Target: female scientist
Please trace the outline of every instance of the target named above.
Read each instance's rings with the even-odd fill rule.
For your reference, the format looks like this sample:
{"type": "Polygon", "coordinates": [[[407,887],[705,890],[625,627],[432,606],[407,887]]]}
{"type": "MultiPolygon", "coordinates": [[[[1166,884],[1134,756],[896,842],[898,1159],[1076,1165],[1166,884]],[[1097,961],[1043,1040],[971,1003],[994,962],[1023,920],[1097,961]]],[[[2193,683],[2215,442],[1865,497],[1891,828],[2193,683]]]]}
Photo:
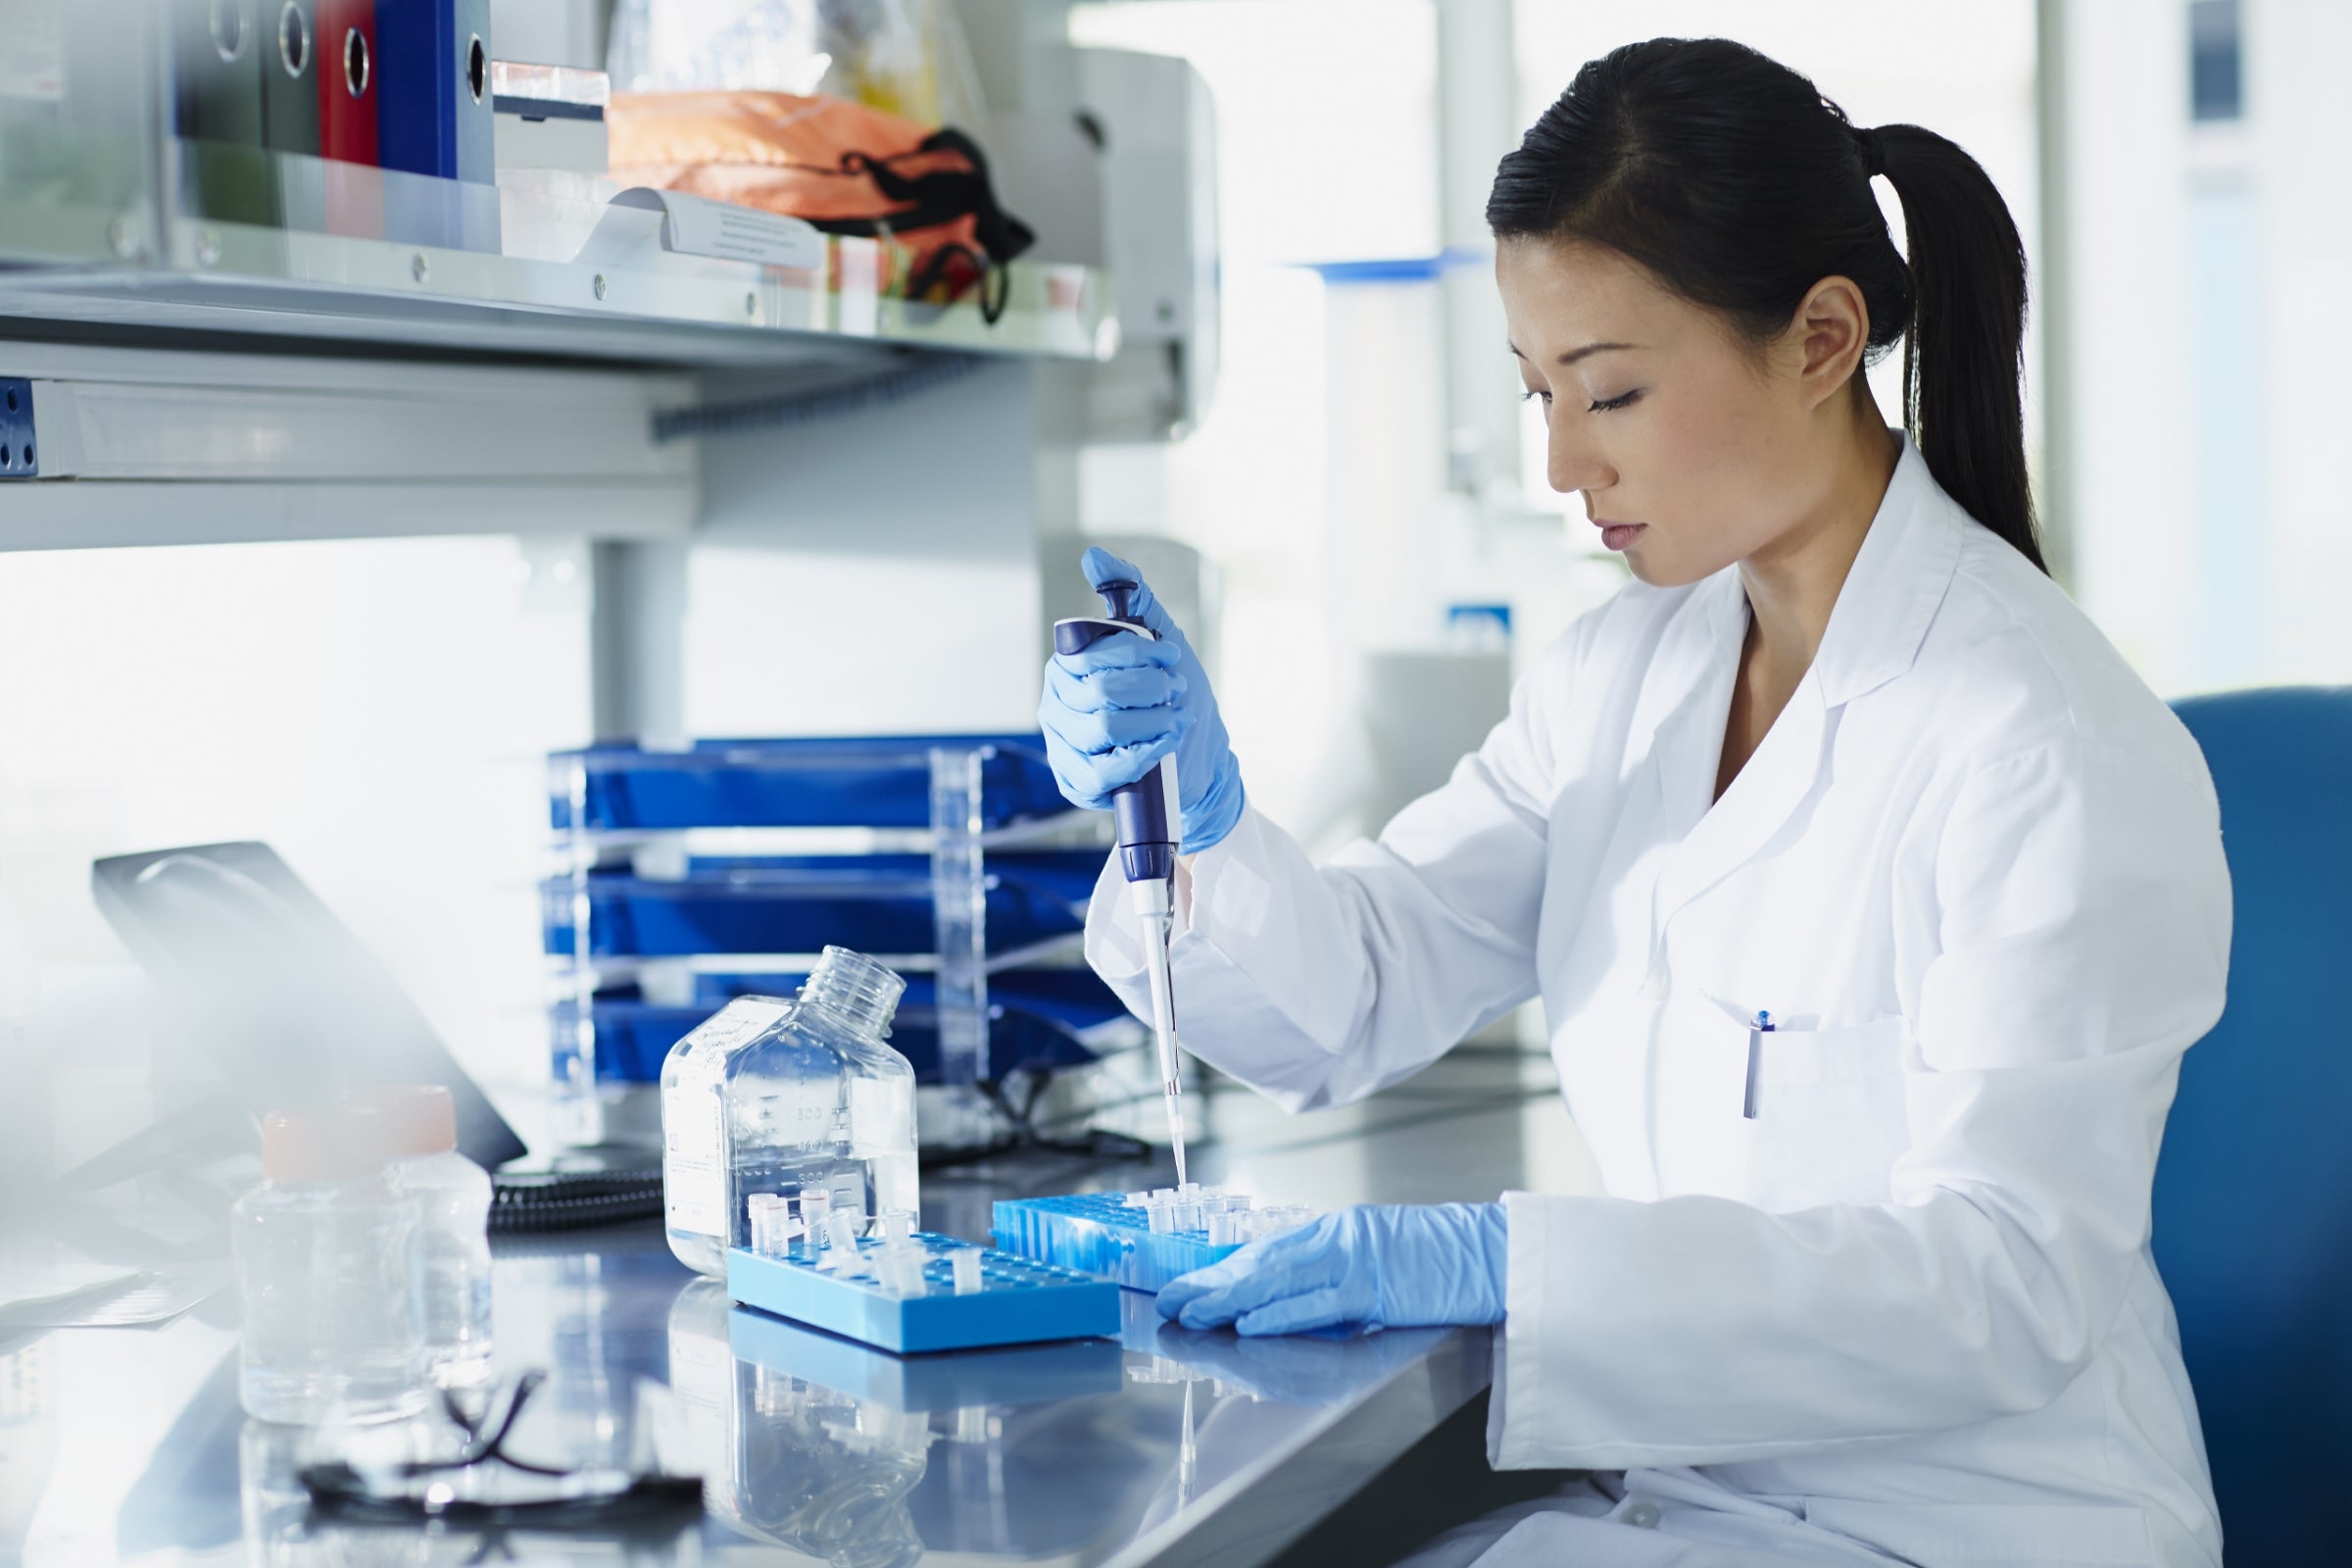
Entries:
{"type": "MultiPolygon", "coordinates": [[[[1116,636],[1049,665],[1042,716],[1064,792],[1091,808],[1174,753],[1184,834],[1173,966],[1190,1049],[1293,1109],[1338,1104],[1398,1081],[1531,996],[1542,996],[1563,1094],[1599,1165],[1606,1196],[1509,1193],[1497,1204],[1351,1208],[1170,1285],[1158,1304],[1185,1324],[1269,1335],[1335,1324],[1502,1324],[1489,1439],[1496,1466],[1587,1468],[1594,1479],[1440,1541],[1430,1560],[1547,1563],[2218,1564],[2220,1532],[2168,1297],[2147,1252],[2151,1176],[2180,1056],[2222,1011],[2230,906],[2213,788],[2193,741],[2044,572],[2032,515],[2018,384],[2026,277],[2017,230],[1984,170],[1951,141],[1910,124],[1858,130],[1804,78],[1736,43],[1655,39],[1591,62],[1499,167],[1488,209],[1512,352],[1547,421],[1550,483],[1575,493],[1636,580],[1541,655],[1485,745],[1381,833],[1321,866],[1250,807],[1203,669],[1165,612],[1144,601],[1158,642],[1116,636]],[[1907,435],[1887,429],[1861,368],[1906,333],[1907,435]],[[1883,174],[1903,204],[1910,261],[1891,242],[1871,184],[1883,174]]],[[[1109,872],[1088,926],[1091,961],[1136,1006],[1145,999],[1139,929],[1109,872]]],[[[1133,573],[1098,551],[1085,564],[1095,581],[1133,573]]]]}

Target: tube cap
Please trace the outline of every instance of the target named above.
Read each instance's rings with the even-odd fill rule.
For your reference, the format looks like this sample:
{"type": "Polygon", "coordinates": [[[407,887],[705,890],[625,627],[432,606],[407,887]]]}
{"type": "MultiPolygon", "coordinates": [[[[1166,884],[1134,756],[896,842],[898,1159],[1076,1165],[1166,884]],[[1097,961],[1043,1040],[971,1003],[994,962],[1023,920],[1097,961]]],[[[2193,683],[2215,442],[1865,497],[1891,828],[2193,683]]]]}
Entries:
{"type": "Polygon", "coordinates": [[[378,1086],[354,1091],[343,1098],[342,1108],[364,1123],[386,1159],[430,1154],[453,1151],[457,1145],[454,1102],[450,1090],[439,1084],[378,1086]]]}

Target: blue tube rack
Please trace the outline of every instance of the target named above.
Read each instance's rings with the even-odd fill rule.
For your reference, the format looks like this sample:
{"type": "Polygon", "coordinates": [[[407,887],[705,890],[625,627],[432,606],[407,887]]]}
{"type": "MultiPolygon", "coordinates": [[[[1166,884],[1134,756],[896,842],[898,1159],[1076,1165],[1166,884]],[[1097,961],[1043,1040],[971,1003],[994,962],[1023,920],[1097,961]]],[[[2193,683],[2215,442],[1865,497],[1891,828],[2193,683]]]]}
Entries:
{"type": "Polygon", "coordinates": [[[1239,1244],[1210,1244],[1204,1230],[1152,1233],[1145,1210],[1125,1204],[1119,1193],[1059,1196],[996,1201],[992,1213],[996,1244],[1006,1252],[1111,1280],[1129,1289],[1154,1293],[1179,1276],[1221,1260],[1239,1250],[1239,1244]]]}
{"type": "MultiPolygon", "coordinates": [[[[1115,1285],[1069,1268],[995,1250],[982,1251],[982,1288],[965,1296],[954,1292],[949,1256],[970,1245],[943,1236],[919,1232],[911,1239],[929,1252],[922,1294],[902,1296],[885,1289],[869,1271],[856,1277],[818,1267],[815,1250],[803,1245],[782,1257],[736,1248],[728,1252],[727,1292],[736,1302],[902,1354],[1119,1335],[1121,1302],[1115,1285]]],[[[884,1245],[871,1239],[859,1241],[859,1253],[870,1256],[884,1245]]]]}
{"type": "Polygon", "coordinates": [[[754,1308],[738,1306],[729,1312],[729,1345],[736,1358],[901,1412],[918,1413],[985,1405],[1023,1405],[1118,1392],[1123,1384],[1121,1345],[1097,1338],[967,1349],[952,1355],[900,1356],[754,1308]]]}

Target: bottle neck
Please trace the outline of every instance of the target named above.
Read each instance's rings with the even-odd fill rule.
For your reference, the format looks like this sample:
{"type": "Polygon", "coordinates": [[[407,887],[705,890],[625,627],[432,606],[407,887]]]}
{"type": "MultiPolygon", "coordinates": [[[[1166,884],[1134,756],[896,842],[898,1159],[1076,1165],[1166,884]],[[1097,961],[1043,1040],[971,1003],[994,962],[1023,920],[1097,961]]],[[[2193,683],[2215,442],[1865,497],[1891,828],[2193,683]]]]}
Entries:
{"type": "Polygon", "coordinates": [[[882,1008],[878,1014],[873,1007],[863,1008],[839,997],[822,997],[810,986],[800,992],[800,1007],[838,1029],[862,1039],[889,1039],[889,1024],[894,1008],[882,1008]]]}
{"type": "Polygon", "coordinates": [[[839,949],[828,949],[799,995],[801,1004],[862,1038],[878,1041],[886,1037],[906,983],[892,970],[861,956],[839,949]]]}

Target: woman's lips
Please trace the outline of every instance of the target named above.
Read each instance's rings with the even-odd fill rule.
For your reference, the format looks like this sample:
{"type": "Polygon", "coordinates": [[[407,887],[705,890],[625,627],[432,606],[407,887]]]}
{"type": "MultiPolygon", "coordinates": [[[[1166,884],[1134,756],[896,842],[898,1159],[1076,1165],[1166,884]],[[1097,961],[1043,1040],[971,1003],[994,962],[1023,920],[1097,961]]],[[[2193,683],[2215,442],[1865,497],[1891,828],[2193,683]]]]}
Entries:
{"type": "Polygon", "coordinates": [[[1622,551],[1646,528],[1646,524],[1610,522],[1604,519],[1592,519],[1601,530],[1602,543],[1609,551],[1622,551]]]}

